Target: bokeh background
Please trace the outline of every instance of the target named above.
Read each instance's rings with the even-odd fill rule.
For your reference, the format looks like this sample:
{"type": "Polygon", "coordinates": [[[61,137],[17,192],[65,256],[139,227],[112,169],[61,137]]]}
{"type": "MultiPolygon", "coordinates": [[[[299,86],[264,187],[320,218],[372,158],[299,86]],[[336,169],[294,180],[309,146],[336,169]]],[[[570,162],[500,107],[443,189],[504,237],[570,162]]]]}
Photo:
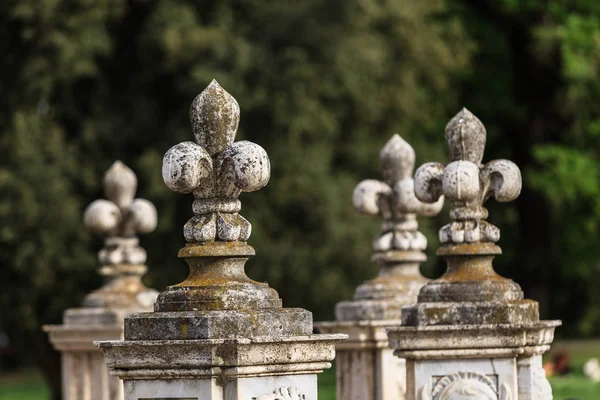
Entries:
{"type": "MultiPolygon", "coordinates": [[[[558,338],[588,338],[600,335],[600,79],[600,2],[593,0],[560,1],[478,0],[4,0],[0,1],[0,332],[13,365],[39,367],[58,400],[60,390],[59,361],[40,326],[60,322],[64,309],[79,305],[84,295],[100,285],[96,257],[102,242],[85,231],[80,217],[87,204],[102,196],[101,175],[118,158],[138,173],[138,196],[152,200],[159,210],[158,231],[140,239],[148,254],[150,271],[144,282],[160,290],[185,278],[188,268],[175,255],[183,244],[182,227],[191,214],[192,197],[171,193],[161,181],[161,157],[172,144],[193,139],[187,115],[190,102],[214,78],[237,99],[242,109],[238,139],[249,139],[265,147],[271,159],[273,173],[269,185],[259,192],[242,195],[243,215],[253,223],[252,243],[258,254],[248,262],[248,275],[277,289],[288,307],[299,306],[313,311],[316,320],[331,319],[335,302],[350,298],[356,285],[376,273],[370,261],[371,241],[379,231],[379,219],[358,216],[351,205],[352,188],[362,179],[379,177],[378,152],[393,133],[398,133],[415,147],[418,163],[447,160],[443,138],[445,123],[465,105],[484,122],[489,136],[485,160],[508,158],[521,167],[525,184],[517,202],[498,205],[490,201],[490,221],[501,227],[503,254],[495,263],[498,272],[521,283],[527,297],[540,301],[542,318],[563,319],[558,338]]],[[[429,277],[439,276],[445,267],[433,253],[438,244],[436,230],[448,221],[447,209],[435,219],[420,222],[430,241],[430,257],[422,272],[429,277]]]]}

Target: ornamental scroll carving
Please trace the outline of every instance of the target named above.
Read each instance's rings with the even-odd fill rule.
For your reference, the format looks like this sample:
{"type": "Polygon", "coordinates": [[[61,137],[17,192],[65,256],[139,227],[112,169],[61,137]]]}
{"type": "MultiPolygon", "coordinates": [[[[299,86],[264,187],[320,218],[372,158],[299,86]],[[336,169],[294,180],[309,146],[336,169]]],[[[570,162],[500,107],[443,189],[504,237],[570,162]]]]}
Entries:
{"type": "Polygon", "coordinates": [[[491,379],[485,375],[474,372],[458,372],[446,376],[439,380],[430,392],[428,385],[424,385],[418,392],[418,400],[512,400],[512,394],[509,388],[506,384],[502,384],[499,391],[491,379]]]}
{"type": "Polygon", "coordinates": [[[257,397],[253,397],[252,400],[306,400],[306,396],[298,389],[294,387],[280,387],[271,393],[265,394],[257,397]]]}

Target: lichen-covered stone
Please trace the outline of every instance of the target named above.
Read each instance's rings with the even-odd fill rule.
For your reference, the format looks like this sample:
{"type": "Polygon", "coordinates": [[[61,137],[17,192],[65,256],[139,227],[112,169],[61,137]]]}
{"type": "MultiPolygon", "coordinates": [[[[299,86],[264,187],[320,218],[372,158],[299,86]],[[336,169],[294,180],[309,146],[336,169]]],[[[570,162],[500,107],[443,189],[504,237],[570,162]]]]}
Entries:
{"type": "Polygon", "coordinates": [[[521,191],[522,183],[520,170],[515,164],[507,160],[497,160],[481,165],[486,139],[486,130],[480,120],[464,107],[446,126],[446,141],[451,162],[445,167],[438,163],[427,163],[418,168],[415,174],[415,196],[423,202],[430,203],[444,195],[454,203],[450,213],[452,222],[441,229],[439,234],[441,243],[456,243],[497,242],[501,236],[498,228],[486,221],[487,211],[483,205],[490,196],[501,202],[508,202],[517,198],[521,191]]]}
{"type": "Polygon", "coordinates": [[[141,398],[204,398],[214,400],[272,398],[274,393],[304,393],[316,399],[316,374],[331,366],[336,343],[344,339],[345,335],[313,335],[312,313],[301,309],[285,309],[277,292],[266,283],[252,280],[245,273],[244,264],[256,251],[246,243],[251,233],[251,224],[238,213],[241,209],[240,193],[258,190],[266,185],[270,177],[270,164],[265,150],[258,145],[247,141],[234,142],[239,119],[239,106],[233,97],[214,81],[191,103],[190,117],[196,141],[179,143],[164,154],[162,173],[165,182],[173,191],[194,194],[193,215],[184,227],[185,246],[178,253],[190,266],[190,273],[183,282],[169,287],[157,297],[154,312],[140,313],[127,317],[125,324],[125,340],[98,343],[112,372],[125,381],[126,400],[137,400],[141,398]]]}
{"type": "Polygon", "coordinates": [[[447,260],[447,271],[440,277],[430,282],[421,289],[416,303],[402,308],[402,326],[388,329],[389,342],[396,355],[407,360],[407,387],[406,400],[435,400],[450,399],[468,393],[470,398],[504,400],[537,398],[552,400],[545,377],[539,374],[541,355],[549,349],[555,328],[560,325],[560,321],[539,321],[538,302],[525,299],[518,284],[497,274],[492,267],[493,258],[503,252],[495,243],[500,237],[499,229],[486,221],[489,213],[483,205],[490,196],[501,202],[514,200],[521,191],[521,176],[518,167],[510,161],[498,160],[482,165],[486,131],[483,125],[469,110],[463,109],[446,126],[446,141],[451,161],[446,167],[438,163],[426,163],[415,172],[415,195],[423,202],[433,202],[442,195],[454,202],[450,214],[451,222],[440,230],[441,247],[436,252],[447,260]],[[541,397],[534,397],[536,392],[545,394],[541,397]]]}
{"type": "Polygon", "coordinates": [[[252,192],[260,189],[268,183],[270,176],[270,163],[267,153],[260,145],[247,141],[234,142],[239,122],[240,110],[237,101],[214,80],[194,101],[190,108],[190,119],[196,142],[184,142],[174,146],[164,155],[162,170],[163,180],[171,190],[182,193],[194,193],[195,200],[193,210],[195,214],[184,227],[184,236],[187,242],[192,243],[247,241],[251,233],[251,224],[239,214],[241,208],[237,198],[242,192],[252,192]]]}

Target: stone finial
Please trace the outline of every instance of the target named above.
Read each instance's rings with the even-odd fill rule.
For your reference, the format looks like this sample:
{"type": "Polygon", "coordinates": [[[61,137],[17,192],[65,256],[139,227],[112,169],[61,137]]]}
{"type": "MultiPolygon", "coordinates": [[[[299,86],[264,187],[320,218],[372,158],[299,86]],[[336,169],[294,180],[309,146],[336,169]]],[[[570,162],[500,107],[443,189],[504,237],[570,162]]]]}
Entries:
{"type": "Polygon", "coordinates": [[[115,161],[105,174],[104,179],[104,189],[107,200],[100,199],[93,202],[86,209],[83,217],[85,226],[89,231],[106,237],[105,246],[98,254],[100,263],[104,266],[111,266],[124,264],[141,265],[146,262],[146,251],[138,245],[137,235],[153,232],[157,225],[157,211],[152,203],[144,199],[134,199],[137,186],[137,179],[133,171],[120,161],[115,161]]]}
{"type": "Polygon", "coordinates": [[[500,229],[486,221],[489,212],[483,205],[491,196],[500,202],[508,202],[517,198],[522,188],[521,170],[512,162],[507,160],[495,160],[481,165],[486,139],[486,130],[480,120],[464,107],[446,126],[446,143],[451,161],[447,166],[437,163],[427,163],[418,168],[415,174],[415,194],[418,199],[427,203],[435,202],[443,195],[452,200],[453,206],[450,212],[451,223],[441,228],[439,234],[442,244],[452,243],[456,244],[482,242],[494,243],[500,239],[500,229]]]}
{"type": "Polygon", "coordinates": [[[207,88],[194,99],[190,108],[190,119],[195,140],[180,143],[168,150],[163,159],[162,174],[165,183],[171,190],[181,193],[192,193],[195,198],[193,205],[194,216],[184,225],[184,235],[187,242],[192,243],[247,241],[251,233],[251,224],[239,214],[241,206],[238,196],[243,192],[257,191],[268,183],[270,176],[270,163],[267,153],[260,145],[247,141],[234,142],[240,118],[240,110],[237,101],[214,80],[207,88]]]}
{"type": "Polygon", "coordinates": [[[414,183],[411,176],[414,169],[415,155],[413,148],[396,133],[385,145],[380,153],[380,158],[383,180],[365,180],[359,183],[354,191],[353,200],[355,208],[361,213],[369,215],[382,215],[381,233],[373,242],[374,253],[371,259],[378,267],[378,273],[376,277],[363,283],[356,288],[353,301],[342,301],[336,305],[336,319],[340,321],[375,320],[395,320],[401,318],[403,305],[415,303],[420,289],[428,280],[420,274],[420,263],[428,259],[423,251],[427,248],[427,239],[418,229],[417,215],[437,215],[443,206],[443,197],[431,204],[422,203],[414,196],[414,183]]]}
{"type": "Polygon", "coordinates": [[[373,180],[365,180],[359,183],[354,191],[353,202],[356,209],[363,214],[372,215],[380,214],[383,220],[381,234],[373,243],[373,247],[376,252],[384,252],[394,250],[425,250],[427,246],[427,238],[418,230],[417,215],[433,216],[439,213],[443,205],[443,196],[439,196],[432,204],[423,203],[416,198],[414,192],[414,182],[412,178],[415,161],[415,154],[413,148],[396,133],[386,144],[380,152],[380,158],[383,181],[373,180]]]}

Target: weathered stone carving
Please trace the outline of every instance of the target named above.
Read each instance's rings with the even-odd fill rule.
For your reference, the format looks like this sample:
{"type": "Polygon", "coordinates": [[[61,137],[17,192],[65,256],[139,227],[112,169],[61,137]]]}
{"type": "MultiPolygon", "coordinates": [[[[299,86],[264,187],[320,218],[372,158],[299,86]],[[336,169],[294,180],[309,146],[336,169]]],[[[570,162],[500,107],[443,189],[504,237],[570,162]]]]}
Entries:
{"type": "Polygon", "coordinates": [[[415,154],[413,148],[396,133],[385,145],[380,152],[380,159],[383,181],[369,179],[360,182],[354,190],[353,201],[355,208],[360,212],[367,215],[382,215],[381,234],[374,240],[372,261],[379,266],[378,276],[362,284],[356,289],[353,301],[341,302],[336,306],[336,319],[341,320],[369,320],[400,319],[402,305],[414,303],[420,289],[428,280],[422,276],[419,270],[420,263],[427,259],[423,251],[427,246],[427,239],[418,229],[417,215],[433,216],[440,212],[443,205],[443,196],[431,204],[422,203],[415,196],[412,175],[415,162],[415,154]]]}
{"type": "Polygon", "coordinates": [[[483,374],[472,372],[462,372],[462,371],[445,376],[439,380],[430,393],[427,385],[424,385],[419,392],[418,400],[465,400],[469,399],[484,400],[512,400],[512,395],[509,388],[505,384],[501,385],[501,389],[497,391],[496,386],[490,378],[483,374]]]}
{"type": "Polygon", "coordinates": [[[384,181],[372,180],[363,180],[354,190],[353,200],[355,208],[363,214],[372,215],[381,214],[383,221],[381,234],[373,243],[374,251],[405,250],[425,250],[427,246],[427,238],[418,230],[417,215],[433,216],[439,213],[443,205],[443,196],[441,196],[432,204],[423,203],[415,197],[414,184],[412,177],[415,161],[415,154],[413,148],[396,133],[386,144],[380,152],[381,167],[384,181]]]}
{"type": "Polygon", "coordinates": [[[233,142],[239,119],[239,107],[234,98],[213,81],[192,103],[190,114],[196,142],[185,142],[171,148],[164,157],[162,173],[165,183],[174,191],[194,194],[193,216],[183,231],[187,242],[177,255],[189,264],[190,273],[183,282],[170,286],[158,296],[153,312],[132,314],[125,319],[124,340],[98,343],[113,374],[123,379],[127,400],[138,400],[152,394],[162,398],[189,397],[250,400],[259,390],[286,386],[260,399],[295,400],[317,397],[316,374],[330,367],[335,354],[335,345],[347,335],[313,335],[312,314],[307,310],[296,308],[283,308],[278,293],[265,282],[254,281],[245,274],[244,265],[256,250],[245,242],[250,235],[250,224],[238,214],[240,207],[238,197],[242,191],[255,191],[266,185],[270,174],[269,159],[264,149],[250,142],[233,142]],[[304,388],[301,395],[298,390],[287,385],[304,388]]]}
{"type": "Polygon", "coordinates": [[[151,307],[157,295],[156,291],[147,288],[141,283],[141,278],[146,271],[146,252],[139,244],[138,234],[152,233],[157,225],[157,211],[152,203],[144,199],[136,199],[137,179],[133,171],[120,161],[116,161],[106,172],[104,178],[104,189],[107,200],[101,199],[92,202],[84,212],[84,224],[89,231],[106,237],[103,249],[99,251],[98,258],[101,265],[99,273],[107,278],[105,285],[87,296],[83,306],[94,307],[113,307],[126,308],[131,307],[143,309],[151,307]]]}
{"type": "Polygon", "coordinates": [[[452,222],[440,230],[441,245],[436,252],[448,262],[446,272],[440,277],[428,283],[420,290],[417,303],[402,308],[402,327],[388,329],[388,340],[396,355],[407,359],[407,376],[413,377],[413,383],[407,394],[407,400],[509,399],[513,397],[533,399],[541,386],[544,400],[551,398],[551,392],[544,377],[535,376],[534,368],[541,364],[541,355],[548,350],[556,327],[560,325],[560,321],[539,321],[538,302],[525,299],[519,284],[497,274],[492,266],[493,258],[503,252],[495,243],[500,237],[499,229],[486,221],[489,212],[482,206],[489,197],[495,197],[499,201],[512,201],[519,195],[521,188],[521,176],[518,167],[510,161],[496,160],[481,166],[486,136],[484,125],[468,110],[463,109],[446,126],[446,141],[451,162],[445,166],[435,163],[428,163],[418,169],[415,175],[415,194],[421,201],[433,202],[443,194],[453,202],[450,214],[452,222]],[[438,375],[446,375],[437,381],[438,375]]]}
{"type": "Polygon", "coordinates": [[[104,248],[97,255],[102,266],[111,266],[121,264],[144,264],[146,260],[146,251],[138,245],[137,235],[153,232],[157,225],[157,214],[156,209],[152,203],[144,199],[134,199],[137,186],[137,179],[133,171],[120,161],[115,161],[104,176],[104,186],[105,194],[108,200],[99,199],[91,203],[84,212],[84,224],[89,231],[107,237],[104,248]]]}
{"type": "Polygon", "coordinates": [[[489,197],[494,197],[497,201],[506,202],[516,199],[520,193],[522,185],[520,169],[512,162],[507,160],[495,160],[481,165],[486,139],[486,129],[478,118],[464,107],[446,126],[446,140],[451,162],[447,166],[437,163],[428,163],[421,166],[415,173],[415,194],[418,199],[427,203],[435,202],[443,194],[454,202],[450,215],[452,222],[441,229],[439,234],[441,243],[451,243],[496,242],[500,237],[500,232],[497,227],[486,221],[488,214],[487,210],[483,205],[489,197]]]}
{"type": "Polygon", "coordinates": [[[260,397],[254,397],[253,400],[304,400],[306,399],[305,395],[300,392],[300,390],[294,387],[280,387],[271,393],[259,396],[260,397]]]}
{"type": "Polygon", "coordinates": [[[237,199],[241,192],[251,192],[261,189],[268,183],[270,176],[270,163],[267,153],[260,145],[247,141],[234,142],[240,118],[240,110],[237,101],[214,80],[207,88],[194,99],[190,108],[190,119],[196,142],[183,142],[169,149],[163,159],[162,175],[167,186],[174,191],[182,193],[193,193],[195,200],[193,204],[194,215],[184,227],[184,235],[187,242],[198,243],[221,241],[247,241],[251,233],[251,224],[239,214],[242,203],[237,199]]]}
{"type": "MultiPolygon", "coordinates": [[[[488,211],[483,205],[488,198],[492,196],[503,202],[514,200],[520,193],[522,183],[519,168],[509,160],[495,160],[481,165],[486,139],[486,131],[480,120],[464,107],[447,125],[445,135],[448,152],[452,162],[445,166],[438,163],[427,163],[418,168],[415,174],[415,194],[422,202],[435,202],[443,193],[453,204],[450,213],[451,223],[441,228],[438,234],[442,243],[436,254],[445,256],[449,267],[444,275],[423,287],[419,294],[418,312],[422,313],[428,306],[422,303],[459,301],[474,301],[477,305],[458,309],[454,307],[451,312],[435,313],[418,316],[419,319],[428,319],[428,324],[435,325],[447,323],[476,324],[489,322],[504,323],[522,322],[530,319],[537,320],[537,304],[523,301],[523,293],[516,283],[500,276],[493,270],[492,261],[495,255],[501,254],[501,248],[494,244],[500,237],[499,229],[485,220],[488,216],[488,211]],[[498,300],[511,301],[509,305],[498,306],[498,300]],[[499,307],[504,311],[491,311],[499,307]],[[480,303],[485,298],[487,303],[480,303]]],[[[411,310],[403,313],[403,321],[407,321],[414,315],[411,310]]]]}

